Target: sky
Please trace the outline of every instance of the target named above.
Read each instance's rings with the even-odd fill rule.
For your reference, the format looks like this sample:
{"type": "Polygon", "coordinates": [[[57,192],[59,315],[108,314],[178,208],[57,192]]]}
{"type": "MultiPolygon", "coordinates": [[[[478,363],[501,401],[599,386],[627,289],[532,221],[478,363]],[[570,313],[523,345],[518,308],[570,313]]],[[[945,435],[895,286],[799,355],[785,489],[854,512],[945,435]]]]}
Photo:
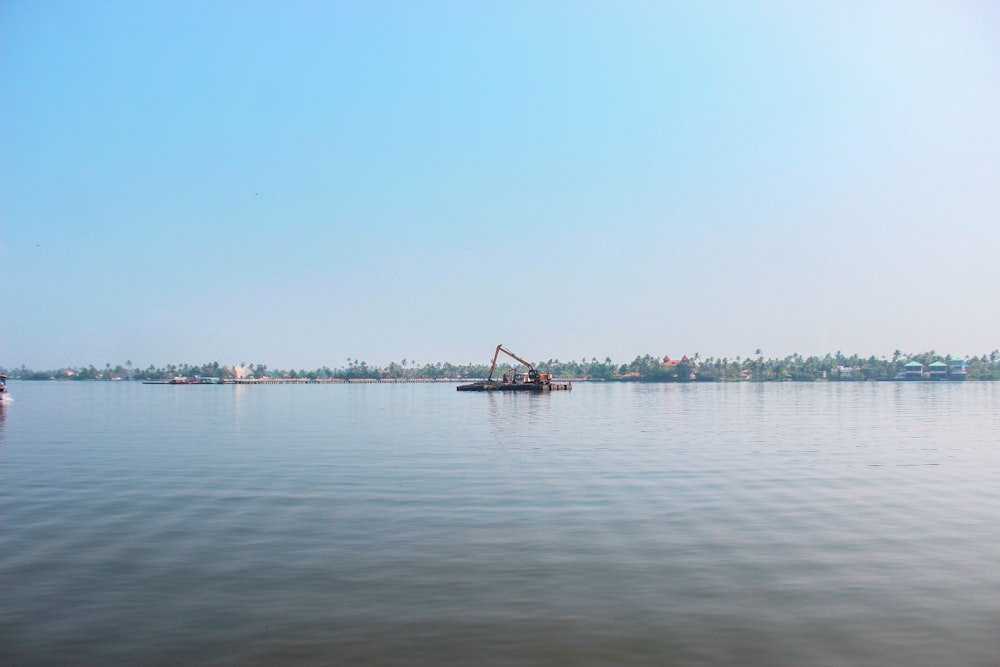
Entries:
{"type": "Polygon", "coordinates": [[[533,361],[610,357],[619,364],[644,354],[713,356],[815,354],[891,355],[893,351],[983,354],[1000,347],[1000,3],[985,1],[690,2],[608,1],[418,2],[113,1],[0,0],[0,366],[45,369],[94,364],[257,363],[285,369],[400,362],[488,363],[498,342],[533,361]]]}

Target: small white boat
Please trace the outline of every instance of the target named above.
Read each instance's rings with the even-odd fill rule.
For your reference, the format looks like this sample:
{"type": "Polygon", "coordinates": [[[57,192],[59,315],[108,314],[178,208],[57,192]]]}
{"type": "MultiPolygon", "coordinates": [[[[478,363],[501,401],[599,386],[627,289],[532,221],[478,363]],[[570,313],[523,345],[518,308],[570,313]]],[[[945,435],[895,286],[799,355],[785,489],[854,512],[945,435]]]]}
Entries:
{"type": "Polygon", "coordinates": [[[4,401],[13,400],[6,386],[6,382],[8,378],[8,376],[4,374],[0,374],[0,401],[4,401]]]}

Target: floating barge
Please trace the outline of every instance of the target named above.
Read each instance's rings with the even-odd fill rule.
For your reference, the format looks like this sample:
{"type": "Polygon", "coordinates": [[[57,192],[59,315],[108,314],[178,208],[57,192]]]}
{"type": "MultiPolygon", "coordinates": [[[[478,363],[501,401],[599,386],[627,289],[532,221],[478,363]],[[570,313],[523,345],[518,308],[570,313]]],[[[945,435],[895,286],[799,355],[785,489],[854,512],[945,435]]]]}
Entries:
{"type": "Polygon", "coordinates": [[[551,373],[539,373],[531,363],[519,357],[499,344],[496,348],[489,375],[486,380],[458,386],[457,391],[503,391],[526,392],[543,392],[561,390],[572,390],[572,384],[568,382],[562,383],[552,381],[551,373]],[[498,356],[501,351],[527,367],[527,372],[519,373],[512,371],[504,374],[502,382],[492,380],[496,367],[498,356]]]}
{"type": "Polygon", "coordinates": [[[530,392],[541,392],[563,390],[572,390],[572,383],[568,382],[562,383],[549,381],[545,382],[503,382],[490,380],[486,380],[458,386],[456,391],[485,391],[530,392]]]}

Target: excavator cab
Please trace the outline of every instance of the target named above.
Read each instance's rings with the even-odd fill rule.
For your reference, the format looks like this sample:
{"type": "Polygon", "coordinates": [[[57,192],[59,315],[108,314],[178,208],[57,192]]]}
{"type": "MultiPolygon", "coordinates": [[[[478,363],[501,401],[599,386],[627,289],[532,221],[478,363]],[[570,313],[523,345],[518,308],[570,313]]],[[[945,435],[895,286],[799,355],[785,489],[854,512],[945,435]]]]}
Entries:
{"type": "Polygon", "coordinates": [[[515,382],[519,383],[540,384],[545,384],[551,381],[551,373],[541,373],[532,367],[525,373],[517,373],[515,376],[515,382]]]}

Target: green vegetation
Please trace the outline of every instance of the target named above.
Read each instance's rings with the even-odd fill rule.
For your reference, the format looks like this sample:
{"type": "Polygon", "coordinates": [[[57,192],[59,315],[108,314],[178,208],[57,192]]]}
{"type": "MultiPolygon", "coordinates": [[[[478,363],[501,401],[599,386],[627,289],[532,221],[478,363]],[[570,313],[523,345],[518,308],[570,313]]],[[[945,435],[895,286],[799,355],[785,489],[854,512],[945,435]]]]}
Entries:
{"type": "MultiPolygon", "coordinates": [[[[845,356],[841,353],[804,357],[796,353],[782,358],[765,359],[759,349],[751,355],[734,359],[709,357],[702,359],[699,354],[675,360],[648,355],[638,356],[629,363],[617,364],[609,358],[599,361],[595,358],[564,362],[557,359],[535,363],[539,371],[552,373],[555,377],[608,381],[686,382],[746,381],[755,382],[786,381],[852,381],[896,378],[907,362],[916,361],[927,366],[936,361],[965,361],[969,380],[1000,380],[1000,352],[960,358],[931,351],[919,354],[906,354],[896,349],[890,357],[845,356]]],[[[489,372],[489,364],[472,364],[430,363],[421,365],[406,359],[378,368],[361,360],[348,358],[346,365],[336,368],[326,366],[313,370],[276,370],[260,364],[252,367],[254,377],[321,379],[464,379],[485,377],[489,372]]],[[[101,368],[93,366],[42,371],[34,371],[24,367],[0,370],[14,380],[165,380],[178,376],[229,379],[235,378],[233,369],[214,362],[201,365],[173,364],[161,367],[134,368],[130,360],[112,367],[110,363],[101,368]]],[[[511,364],[498,364],[496,376],[511,369],[511,364]]]]}

